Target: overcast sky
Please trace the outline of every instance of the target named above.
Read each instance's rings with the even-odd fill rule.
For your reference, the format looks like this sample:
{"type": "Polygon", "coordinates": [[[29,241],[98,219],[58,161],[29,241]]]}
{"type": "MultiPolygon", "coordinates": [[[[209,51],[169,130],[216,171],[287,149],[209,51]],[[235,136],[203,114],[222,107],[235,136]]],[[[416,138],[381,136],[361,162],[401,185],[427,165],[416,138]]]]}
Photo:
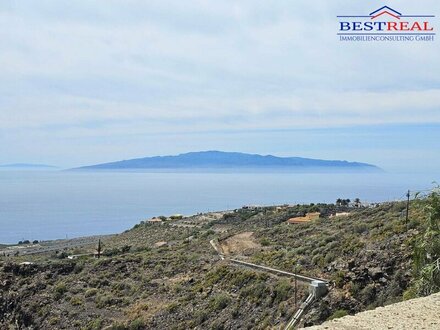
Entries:
{"type": "MultiPolygon", "coordinates": [[[[0,1],[0,163],[30,162],[47,163],[67,167],[130,158],[203,150],[223,150],[370,162],[386,168],[402,168],[436,171],[440,166],[440,41],[411,43],[349,43],[337,40],[338,14],[365,15],[384,5],[382,1],[344,1],[336,0],[294,1],[290,0],[262,1],[215,0],[71,1],[4,1],[0,1]]],[[[386,4],[405,14],[440,14],[439,0],[403,1],[390,0],[386,4]]],[[[433,23],[440,30],[438,16],[433,23]]]]}

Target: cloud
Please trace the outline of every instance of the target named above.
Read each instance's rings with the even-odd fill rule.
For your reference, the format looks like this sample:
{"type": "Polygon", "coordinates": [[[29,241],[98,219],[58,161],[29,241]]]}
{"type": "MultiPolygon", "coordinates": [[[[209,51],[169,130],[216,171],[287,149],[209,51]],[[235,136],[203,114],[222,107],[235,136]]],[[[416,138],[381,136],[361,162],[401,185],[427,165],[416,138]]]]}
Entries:
{"type": "MultiPolygon", "coordinates": [[[[7,133],[28,132],[29,143],[43,143],[30,137],[42,134],[48,137],[71,139],[128,136],[146,133],[153,134],[199,132],[334,127],[360,125],[420,123],[440,123],[440,80],[439,43],[340,43],[335,36],[337,14],[368,12],[381,3],[368,4],[345,1],[279,1],[272,3],[265,1],[205,1],[201,0],[175,1],[109,1],[93,3],[86,1],[46,1],[3,2],[0,7],[0,129],[7,133]]],[[[418,12],[422,9],[437,15],[440,9],[438,1],[423,1],[423,7],[408,0],[388,3],[407,12],[418,12]]],[[[0,142],[2,149],[14,147],[0,142]]]]}

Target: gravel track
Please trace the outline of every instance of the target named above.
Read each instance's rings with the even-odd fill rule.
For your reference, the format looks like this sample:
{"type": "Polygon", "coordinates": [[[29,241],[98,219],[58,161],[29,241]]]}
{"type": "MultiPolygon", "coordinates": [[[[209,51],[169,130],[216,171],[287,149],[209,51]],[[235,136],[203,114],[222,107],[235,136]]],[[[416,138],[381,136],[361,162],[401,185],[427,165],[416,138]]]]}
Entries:
{"type": "Polygon", "coordinates": [[[348,316],[330,321],[326,322],[319,326],[308,327],[307,330],[375,330],[389,329],[410,330],[440,330],[440,293],[427,297],[414,299],[364,312],[352,316],[348,316]]]}

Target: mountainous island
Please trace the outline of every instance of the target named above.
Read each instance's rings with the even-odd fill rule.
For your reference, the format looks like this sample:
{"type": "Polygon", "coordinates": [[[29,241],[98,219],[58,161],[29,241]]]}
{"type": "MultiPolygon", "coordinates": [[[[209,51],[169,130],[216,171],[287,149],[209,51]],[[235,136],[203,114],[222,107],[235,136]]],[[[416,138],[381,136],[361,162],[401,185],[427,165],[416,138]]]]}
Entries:
{"type": "Polygon", "coordinates": [[[350,169],[376,171],[381,171],[377,166],[365,163],[336,160],[325,160],[296,157],[278,157],[271,155],[263,155],[234,152],[210,151],[205,151],[201,152],[192,152],[171,156],[160,156],[140,158],[106,163],[76,168],[75,170],[113,170],[136,169],[209,169],[242,168],[257,168],[261,169],[268,168],[300,169],[315,168],[350,169]]]}

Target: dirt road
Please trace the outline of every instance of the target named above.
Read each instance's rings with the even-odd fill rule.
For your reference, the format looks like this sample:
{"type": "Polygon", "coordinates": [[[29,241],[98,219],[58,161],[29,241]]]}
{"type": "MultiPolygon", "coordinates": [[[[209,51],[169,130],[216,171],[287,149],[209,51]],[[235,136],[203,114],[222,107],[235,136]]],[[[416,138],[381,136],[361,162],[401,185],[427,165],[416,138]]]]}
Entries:
{"type": "Polygon", "coordinates": [[[436,330],[440,329],[440,293],[427,297],[415,299],[360,313],[354,316],[348,316],[330,321],[326,322],[323,325],[306,328],[308,330],[380,330],[384,329],[409,330],[436,330]]]}

